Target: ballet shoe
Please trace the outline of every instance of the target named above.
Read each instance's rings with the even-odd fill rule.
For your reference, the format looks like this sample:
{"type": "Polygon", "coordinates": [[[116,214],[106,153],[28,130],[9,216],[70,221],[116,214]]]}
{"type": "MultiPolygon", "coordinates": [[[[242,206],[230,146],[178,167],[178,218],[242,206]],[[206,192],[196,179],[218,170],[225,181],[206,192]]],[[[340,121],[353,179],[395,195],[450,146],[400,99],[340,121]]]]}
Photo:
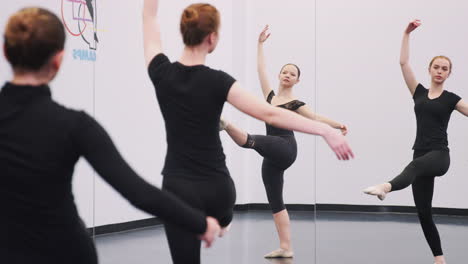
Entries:
{"type": "Polygon", "coordinates": [[[220,118],[219,127],[219,131],[221,131],[225,130],[228,125],[228,122],[226,121],[222,118],[220,118]]]}
{"type": "Polygon", "coordinates": [[[221,228],[221,230],[218,236],[221,237],[222,237],[227,233],[228,233],[231,227],[231,222],[228,226],[221,228]]]}
{"type": "Polygon", "coordinates": [[[372,186],[363,190],[363,191],[365,194],[377,196],[379,200],[380,199],[382,202],[386,197],[386,193],[380,188],[376,186],[372,186]]]}
{"type": "Polygon", "coordinates": [[[292,258],[294,254],[293,253],[292,251],[279,248],[265,255],[264,254],[264,258],[292,258]]]}

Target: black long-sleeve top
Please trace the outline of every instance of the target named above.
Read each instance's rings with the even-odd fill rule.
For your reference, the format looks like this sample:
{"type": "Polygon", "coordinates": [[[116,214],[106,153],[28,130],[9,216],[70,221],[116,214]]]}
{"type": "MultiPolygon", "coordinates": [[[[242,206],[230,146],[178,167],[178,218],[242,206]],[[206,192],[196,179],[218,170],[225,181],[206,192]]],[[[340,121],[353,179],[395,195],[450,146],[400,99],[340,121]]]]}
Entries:
{"type": "MultiPolygon", "coordinates": [[[[204,233],[206,226],[205,216],[200,211],[193,209],[168,192],[162,191],[148,183],[134,172],[121,156],[106,132],[94,119],[84,112],[69,109],[52,100],[48,85],[36,86],[19,86],[7,82],[0,92],[0,250],[28,250],[40,249],[46,255],[49,249],[55,252],[64,247],[75,247],[80,245],[64,245],[58,237],[63,236],[74,236],[72,230],[85,231],[77,212],[72,192],[72,177],[75,165],[80,157],[84,157],[102,178],[135,206],[140,209],[198,234],[204,233]]],[[[66,241],[74,241],[72,237],[66,241]]]]}

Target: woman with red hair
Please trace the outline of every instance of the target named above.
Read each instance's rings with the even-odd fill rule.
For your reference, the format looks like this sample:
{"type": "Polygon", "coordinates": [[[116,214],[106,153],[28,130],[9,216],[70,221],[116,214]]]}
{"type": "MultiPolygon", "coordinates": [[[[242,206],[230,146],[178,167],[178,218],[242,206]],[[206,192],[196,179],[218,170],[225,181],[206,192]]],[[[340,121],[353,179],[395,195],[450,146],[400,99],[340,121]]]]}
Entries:
{"type": "MultiPolygon", "coordinates": [[[[243,112],[277,127],[322,136],[340,159],[347,160],[353,157],[353,153],[342,135],[329,126],[301,116],[290,111],[271,106],[242,89],[235,79],[223,71],[211,69],[205,65],[206,56],[215,50],[219,39],[220,15],[216,8],[208,4],[192,4],[183,11],[180,24],[180,29],[185,46],[179,61],[171,63],[169,59],[162,51],[159,26],[157,20],[158,0],[145,0],[143,14],[144,52],[150,78],[154,85],[158,102],[165,122],[168,147],[163,172],[163,188],[172,192],[194,207],[217,219],[222,227],[227,227],[232,219],[236,193],[234,185],[226,165],[218,129],[222,110],[226,101],[243,112]]],[[[173,262],[177,264],[200,263],[200,243],[194,235],[168,222],[165,227],[173,262]]]]}
{"type": "Polygon", "coordinates": [[[416,140],[413,146],[413,159],[398,176],[388,182],[366,188],[364,193],[376,196],[383,201],[388,193],[404,189],[411,185],[414,199],[423,232],[433,254],[436,264],[446,264],[438,231],[432,217],[432,199],[434,192],[435,178],[442,176],[449,170],[450,159],[447,136],[448,125],[452,112],[456,110],[468,117],[468,104],[457,95],[444,89],[444,83],[451,73],[452,69],[452,64],[449,58],[444,56],[435,56],[429,64],[428,71],[431,78],[431,85],[428,89],[418,82],[409,63],[409,43],[410,33],[421,25],[420,20],[413,20],[407,27],[403,35],[400,58],[400,64],[405,82],[413,98],[417,124],[416,140]]]}

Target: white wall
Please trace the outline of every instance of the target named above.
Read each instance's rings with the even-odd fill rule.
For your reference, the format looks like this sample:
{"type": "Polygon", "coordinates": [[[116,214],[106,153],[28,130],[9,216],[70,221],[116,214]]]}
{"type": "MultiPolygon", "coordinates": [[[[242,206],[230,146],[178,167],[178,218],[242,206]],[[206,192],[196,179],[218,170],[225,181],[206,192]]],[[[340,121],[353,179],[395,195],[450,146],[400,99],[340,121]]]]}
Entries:
{"type": "MultiPolygon", "coordinates": [[[[412,99],[404,83],[399,66],[399,52],[402,34],[408,22],[415,18],[421,19],[423,24],[411,36],[411,64],[419,81],[427,86],[431,83],[427,72],[428,63],[433,56],[443,54],[452,58],[454,66],[453,74],[446,83],[446,88],[465,98],[468,94],[465,88],[468,78],[464,72],[468,67],[468,39],[461,29],[467,26],[466,15],[468,8],[468,3],[461,1],[384,1],[364,0],[358,1],[336,0],[331,1],[317,0],[317,77],[317,108],[319,112],[338,117],[349,126],[349,140],[357,156],[354,161],[345,163],[336,161],[323,142],[318,143],[317,176],[317,203],[348,204],[381,204],[376,198],[366,196],[360,192],[366,186],[389,180],[402,171],[412,158],[411,148],[416,134],[412,99]]],[[[453,114],[448,130],[452,162],[448,173],[436,181],[436,193],[434,197],[434,206],[456,208],[468,208],[468,195],[463,189],[468,183],[466,175],[468,167],[466,141],[467,120],[457,112],[453,114]]],[[[383,204],[388,205],[413,205],[410,188],[400,192],[389,195],[383,204]]]]}

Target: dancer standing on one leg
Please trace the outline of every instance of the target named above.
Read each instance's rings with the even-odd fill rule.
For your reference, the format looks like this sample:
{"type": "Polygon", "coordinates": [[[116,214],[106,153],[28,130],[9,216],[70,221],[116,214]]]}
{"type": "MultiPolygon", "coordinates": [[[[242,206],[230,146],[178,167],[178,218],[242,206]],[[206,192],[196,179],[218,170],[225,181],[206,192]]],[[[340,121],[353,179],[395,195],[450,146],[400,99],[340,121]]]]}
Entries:
{"type": "Polygon", "coordinates": [[[448,170],[450,161],[447,137],[447,128],[451,114],[455,109],[468,117],[468,104],[455,94],[444,90],[444,82],[450,75],[452,68],[451,60],[444,56],[437,56],[432,59],[429,65],[429,73],[431,77],[431,87],[427,89],[417,81],[409,64],[409,37],[411,32],[422,24],[418,19],[410,23],[405,31],[402,42],[400,62],[404,79],[413,97],[415,104],[414,108],[417,122],[417,134],[413,148],[414,152],[413,161],[404,169],[402,173],[389,182],[367,188],[364,192],[371,195],[376,195],[379,199],[383,200],[388,192],[401,190],[412,184],[413,195],[419,218],[424,234],[435,258],[435,264],[445,264],[440,238],[432,216],[432,201],[435,177],[444,175],[448,170]]]}
{"type": "MultiPolygon", "coordinates": [[[[290,234],[290,221],[289,216],[283,201],[283,178],[285,170],[291,166],[296,159],[297,151],[297,146],[293,131],[279,128],[266,124],[267,136],[261,135],[251,135],[222,119],[220,127],[225,130],[238,145],[255,150],[264,157],[262,168],[262,177],[278,234],[280,242],[280,248],[265,255],[266,258],[283,257],[292,257],[293,255],[290,234]]],[[[267,102],[270,104],[299,113],[305,117],[325,123],[336,129],[340,129],[343,134],[347,134],[347,129],[344,125],[314,113],[302,102],[296,99],[292,90],[293,86],[299,82],[300,72],[299,68],[293,64],[287,64],[283,66],[278,77],[280,82],[277,96],[272,90],[266,74],[266,69],[263,48],[263,44],[268,38],[270,34],[267,34],[268,26],[266,26],[259,36],[258,47],[258,69],[259,77],[263,93],[267,102]]]]}
{"type": "MultiPolygon", "coordinates": [[[[171,63],[162,52],[159,26],[157,20],[158,0],[145,0],[143,14],[144,49],[149,75],[155,87],[156,95],[165,123],[168,147],[163,173],[163,188],[170,191],[192,206],[217,219],[222,227],[227,227],[232,220],[235,197],[235,188],[225,163],[225,159],[218,129],[221,112],[226,101],[245,113],[279,127],[322,136],[340,159],[347,160],[354,156],[344,137],[328,126],[272,106],[246,92],[231,76],[221,70],[214,70],[204,65],[208,54],[216,49],[219,38],[220,15],[216,8],[208,4],[192,4],[183,11],[180,27],[185,46],[180,61],[171,63]]],[[[195,235],[169,223],[165,227],[173,262],[187,264],[200,262],[200,243],[195,235]]]]}

